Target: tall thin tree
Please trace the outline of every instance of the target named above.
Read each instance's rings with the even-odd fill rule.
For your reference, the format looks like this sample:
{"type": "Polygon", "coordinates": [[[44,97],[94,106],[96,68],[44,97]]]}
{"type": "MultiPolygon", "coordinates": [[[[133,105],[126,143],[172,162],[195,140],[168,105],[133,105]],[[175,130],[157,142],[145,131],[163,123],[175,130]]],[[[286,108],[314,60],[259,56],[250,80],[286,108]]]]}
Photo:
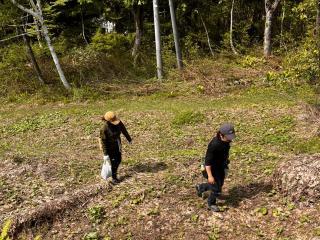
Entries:
{"type": "Polygon", "coordinates": [[[40,83],[43,84],[44,84],[43,76],[39,66],[34,55],[34,53],[31,46],[30,41],[29,35],[28,34],[26,30],[26,27],[22,27],[20,31],[21,31],[24,42],[26,46],[27,52],[30,58],[32,65],[40,83]]]}
{"type": "Polygon", "coordinates": [[[286,0],[283,0],[282,9],[281,23],[280,30],[280,48],[285,47],[283,37],[284,27],[284,23],[286,11],[286,0]]]}
{"type": "Polygon", "coordinates": [[[238,55],[238,53],[235,48],[234,46],[233,39],[233,18],[234,4],[235,0],[232,0],[232,4],[230,14],[230,45],[232,50],[235,55],[238,55]]]}
{"type": "Polygon", "coordinates": [[[179,70],[182,70],[183,66],[181,50],[179,40],[179,35],[176,20],[175,10],[174,7],[173,0],[169,0],[169,4],[170,10],[171,20],[173,32],[174,39],[175,45],[176,55],[177,61],[177,65],[179,70]]]}
{"type": "Polygon", "coordinates": [[[211,48],[211,43],[208,30],[207,29],[206,25],[202,17],[201,13],[197,10],[195,11],[198,15],[199,13],[200,19],[205,30],[205,31],[207,38],[208,46],[210,50],[211,55],[214,57],[214,53],[212,47],[211,48]]]}
{"type": "Polygon", "coordinates": [[[155,38],[156,47],[156,51],[157,69],[157,76],[160,81],[163,77],[163,68],[162,63],[161,48],[160,29],[159,11],[158,0],[153,0],[153,4],[154,20],[155,38]]]}
{"type": "Polygon", "coordinates": [[[87,46],[88,44],[88,42],[86,38],[85,31],[84,21],[83,12],[82,5],[80,5],[81,22],[82,30],[82,36],[84,40],[84,41],[86,44],[87,46]]]}
{"type": "Polygon", "coordinates": [[[31,9],[27,8],[20,4],[15,0],[11,0],[12,3],[17,7],[23,11],[31,15],[38,20],[39,24],[41,25],[41,29],[48,46],[49,49],[54,62],[61,81],[66,89],[70,90],[71,88],[70,84],[68,82],[65,77],[64,73],[62,69],[58,58],[50,39],[49,32],[47,27],[44,21],[41,4],[40,0],[38,0],[35,4],[34,0],[30,0],[31,9]]]}
{"type": "Polygon", "coordinates": [[[138,2],[134,2],[132,6],[132,11],[134,19],[135,29],[135,38],[134,45],[132,49],[132,56],[134,60],[134,65],[137,62],[139,54],[139,49],[141,45],[142,41],[143,31],[143,26],[144,8],[143,3],[138,2]]]}
{"type": "Polygon", "coordinates": [[[264,42],[264,55],[266,58],[270,57],[271,53],[271,41],[272,33],[271,31],[272,27],[272,23],[273,15],[279,4],[281,0],[265,0],[265,8],[266,16],[265,23],[264,42]]]}

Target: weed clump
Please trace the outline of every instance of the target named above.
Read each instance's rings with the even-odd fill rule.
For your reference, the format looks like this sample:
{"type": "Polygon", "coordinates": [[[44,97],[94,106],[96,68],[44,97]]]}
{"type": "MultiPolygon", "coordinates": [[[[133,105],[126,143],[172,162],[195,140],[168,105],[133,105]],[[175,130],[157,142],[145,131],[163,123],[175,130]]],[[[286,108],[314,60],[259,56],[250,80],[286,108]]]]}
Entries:
{"type": "Polygon", "coordinates": [[[173,125],[175,126],[192,125],[194,124],[203,122],[205,118],[205,115],[200,112],[186,111],[181,113],[180,113],[175,116],[172,122],[173,125]]]}

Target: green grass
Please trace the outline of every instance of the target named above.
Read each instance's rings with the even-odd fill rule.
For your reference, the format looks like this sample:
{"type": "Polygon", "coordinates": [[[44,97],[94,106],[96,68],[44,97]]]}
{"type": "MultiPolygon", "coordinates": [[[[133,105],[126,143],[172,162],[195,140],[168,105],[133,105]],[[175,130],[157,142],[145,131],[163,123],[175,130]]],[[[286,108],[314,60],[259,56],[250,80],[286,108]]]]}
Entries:
{"type": "Polygon", "coordinates": [[[177,127],[190,124],[195,125],[195,124],[199,124],[203,122],[205,118],[205,116],[203,113],[196,111],[184,111],[186,112],[177,113],[172,121],[172,124],[177,127]]]}
{"type": "MultiPolygon", "coordinates": [[[[104,205],[98,203],[88,210],[88,216],[104,225],[106,220],[100,210],[107,211],[111,208],[120,213],[108,225],[108,231],[118,230],[124,226],[136,224],[134,216],[143,216],[139,221],[148,221],[152,218],[158,219],[163,215],[162,211],[171,206],[158,207],[151,203],[163,200],[171,192],[175,193],[182,188],[182,197],[186,206],[201,206],[190,196],[189,188],[194,185],[200,175],[198,168],[207,146],[221,123],[226,121],[235,123],[237,138],[232,144],[230,155],[230,182],[226,183],[229,188],[254,183],[269,178],[277,165],[284,157],[299,153],[319,153],[319,137],[315,136],[306,139],[304,135],[303,123],[296,117],[301,111],[301,106],[315,98],[315,94],[307,87],[293,89],[253,88],[234,92],[219,98],[206,96],[201,93],[179,93],[169,94],[165,92],[142,96],[120,96],[112,99],[73,103],[57,102],[34,106],[28,104],[3,107],[0,111],[0,126],[2,137],[0,147],[0,158],[7,160],[8,166],[3,166],[3,170],[21,168],[32,164],[34,171],[21,172],[18,177],[1,179],[0,188],[4,192],[5,200],[17,208],[36,204],[38,200],[52,195],[52,191],[58,184],[63,191],[71,191],[84,185],[97,182],[101,165],[101,153],[98,148],[96,138],[103,123],[98,119],[108,110],[116,111],[127,126],[133,138],[133,145],[128,145],[123,141],[124,157],[120,172],[132,171],[134,176],[138,175],[140,179],[129,178],[128,183],[114,188],[112,194],[106,193],[104,205]],[[159,161],[165,167],[157,169],[159,161]],[[26,196],[25,189],[31,193],[26,196]],[[35,171],[44,167],[44,171],[35,171]]],[[[223,238],[224,233],[215,228],[205,234],[212,239],[223,238]]],[[[182,220],[194,224],[203,220],[197,212],[182,220]]],[[[272,217],[272,208],[265,201],[256,206],[268,207],[271,212],[264,217],[272,217]]],[[[276,219],[284,218],[282,211],[276,219]]]]}
{"type": "Polygon", "coordinates": [[[14,123],[1,128],[0,127],[0,132],[5,136],[10,135],[14,135],[27,132],[28,131],[35,131],[41,129],[47,129],[57,127],[61,125],[66,122],[67,122],[67,117],[58,112],[53,112],[51,113],[47,113],[38,115],[30,116],[23,118],[14,123]]]}
{"type": "Polygon", "coordinates": [[[309,154],[315,153],[319,153],[320,145],[320,137],[316,136],[311,138],[298,141],[296,141],[293,147],[293,148],[296,153],[311,153],[309,154]]]}

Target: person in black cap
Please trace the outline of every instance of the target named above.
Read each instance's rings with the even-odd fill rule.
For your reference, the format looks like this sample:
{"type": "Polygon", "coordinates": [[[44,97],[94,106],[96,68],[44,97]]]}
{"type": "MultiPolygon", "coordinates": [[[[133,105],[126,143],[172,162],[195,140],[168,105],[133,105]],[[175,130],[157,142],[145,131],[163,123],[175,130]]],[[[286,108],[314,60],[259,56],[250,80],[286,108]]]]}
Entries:
{"type": "Polygon", "coordinates": [[[202,168],[204,177],[208,179],[207,183],[203,183],[196,186],[197,193],[199,197],[202,197],[202,194],[207,191],[212,191],[208,199],[208,208],[213,211],[216,212],[220,211],[219,207],[216,204],[216,198],[221,194],[222,188],[226,174],[226,172],[228,169],[230,144],[235,137],[235,133],[234,126],[229,123],[224,123],[220,128],[216,135],[211,141],[208,146],[205,158],[205,162],[202,168]]]}

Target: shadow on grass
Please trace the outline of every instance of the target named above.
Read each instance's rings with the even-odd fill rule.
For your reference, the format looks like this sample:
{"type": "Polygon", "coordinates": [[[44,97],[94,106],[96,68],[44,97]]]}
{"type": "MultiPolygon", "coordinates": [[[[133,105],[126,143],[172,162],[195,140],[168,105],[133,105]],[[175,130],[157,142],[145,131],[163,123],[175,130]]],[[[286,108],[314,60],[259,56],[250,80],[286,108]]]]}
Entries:
{"type": "Polygon", "coordinates": [[[270,183],[263,182],[259,182],[257,183],[251,183],[247,185],[243,186],[239,185],[232,188],[228,191],[228,195],[224,197],[226,205],[228,205],[234,207],[238,207],[241,201],[252,198],[256,196],[260,193],[267,193],[271,191],[272,189],[272,184],[270,183]]]}
{"type": "Polygon", "coordinates": [[[162,162],[155,162],[153,163],[145,163],[137,164],[130,169],[131,171],[141,173],[157,173],[157,172],[166,170],[168,167],[168,165],[166,163],[162,162]]]}
{"type": "Polygon", "coordinates": [[[135,174],[138,173],[157,173],[157,172],[166,170],[168,167],[168,165],[166,163],[162,162],[156,162],[150,163],[146,162],[148,163],[141,163],[137,164],[130,168],[128,170],[127,174],[126,174],[120,179],[123,180],[130,178],[135,174]]]}

